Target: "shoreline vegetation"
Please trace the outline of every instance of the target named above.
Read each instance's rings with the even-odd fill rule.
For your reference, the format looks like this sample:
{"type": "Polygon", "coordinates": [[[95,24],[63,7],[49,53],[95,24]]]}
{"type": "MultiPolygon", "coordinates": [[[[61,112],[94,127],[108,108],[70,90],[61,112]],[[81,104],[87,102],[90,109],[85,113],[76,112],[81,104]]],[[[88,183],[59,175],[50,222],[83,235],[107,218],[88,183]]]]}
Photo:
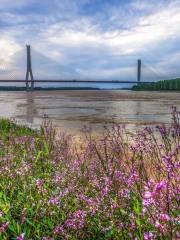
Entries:
{"type": "Polygon", "coordinates": [[[167,80],[163,80],[156,82],[152,83],[148,83],[144,84],[140,83],[138,85],[134,85],[132,89],[132,90],[137,91],[167,91],[165,90],[172,91],[180,91],[180,78],[176,78],[178,79],[167,80]]]}
{"type": "Polygon", "coordinates": [[[27,127],[18,125],[7,119],[0,119],[0,239],[4,240],[9,239],[23,240],[27,239],[56,240],[62,239],[77,240],[112,240],[127,239],[153,240],[158,239],[163,240],[180,239],[179,224],[179,196],[180,140],[180,113],[176,108],[172,106],[172,123],[166,127],[163,123],[155,128],[148,127],[134,134],[129,133],[124,126],[115,125],[111,128],[107,128],[101,136],[93,137],[90,129],[86,126],[82,130],[84,137],[78,143],[73,141],[73,137],[62,132],[58,136],[49,120],[45,117],[43,126],[38,130],[33,130],[27,127]]]}

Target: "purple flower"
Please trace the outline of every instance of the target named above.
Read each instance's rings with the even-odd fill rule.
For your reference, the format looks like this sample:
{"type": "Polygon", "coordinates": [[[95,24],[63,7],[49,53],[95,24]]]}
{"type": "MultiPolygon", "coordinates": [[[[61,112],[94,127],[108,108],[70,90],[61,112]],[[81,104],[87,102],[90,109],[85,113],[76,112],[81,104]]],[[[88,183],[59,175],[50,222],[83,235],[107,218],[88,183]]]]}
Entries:
{"type": "Polygon", "coordinates": [[[25,240],[25,233],[21,233],[19,237],[17,237],[17,240],[25,240]]]}
{"type": "Polygon", "coordinates": [[[163,189],[165,186],[166,188],[166,184],[167,185],[165,181],[160,181],[162,182],[157,183],[155,187],[155,191],[159,191],[163,189]]]}
{"type": "Polygon", "coordinates": [[[27,208],[24,208],[22,212],[21,219],[21,224],[24,224],[26,220],[27,212],[27,208]]]}
{"type": "Polygon", "coordinates": [[[146,191],[144,194],[144,198],[147,199],[153,198],[151,197],[153,196],[152,192],[146,191]]]}
{"type": "Polygon", "coordinates": [[[158,228],[162,233],[164,230],[163,225],[157,220],[156,219],[155,227],[158,228]]]}
{"type": "Polygon", "coordinates": [[[150,240],[154,239],[154,234],[151,232],[146,232],[148,233],[144,233],[144,240],[150,240]]]}
{"type": "Polygon", "coordinates": [[[48,237],[43,237],[42,240],[54,240],[54,238],[48,237]]]}
{"type": "Polygon", "coordinates": [[[69,219],[66,220],[65,225],[67,227],[73,229],[80,229],[84,228],[85,224],[85,219],[87,214],[86,211],[80,210],[79,210],[74,213],[69,215],[69,219]]]}
{"type": "Polygon", "coordinates": [[[60,199],[56,197],[51,198],[48,202],[50,204],[55,205],[59,205],[60,203],[60,199]]]}
{"type": "Polygon", "coordinates": [[[161,220],[166,221],[170,221],[172,219],[168,216],[170,215],[164,214],[160,214],[161,220]]]}
{"type": "Polygon", "coordinates": [[[0,233],[3,233],[7,231],[9,224],[9,222],[5,222],[7,223],[3,223],[0,228],[0,233]]]}
{"type": "Polygon", "coordinates": [[[60,226],[59,226],[54,229],[54,234],[63,234],[64,232],[64,225],[60,226]]]}

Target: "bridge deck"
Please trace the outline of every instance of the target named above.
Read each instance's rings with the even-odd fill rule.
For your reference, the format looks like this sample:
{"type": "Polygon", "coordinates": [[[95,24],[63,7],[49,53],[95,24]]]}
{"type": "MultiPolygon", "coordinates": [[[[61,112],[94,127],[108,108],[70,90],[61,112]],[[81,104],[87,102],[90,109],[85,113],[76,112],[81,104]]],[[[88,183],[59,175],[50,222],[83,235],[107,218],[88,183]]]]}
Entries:
{"type": "MultiPolygon", "coordinates": [[[[138,83],[137,81],[125,81],[111,80],[113,81],[107,80],[108,81],[102,80],[28,80],[29,83],[33,82],[36,83],[138,83]]],[[[0,84],[1,82],[4,83],[26,83],[26,80],[0,80],[0,84]]],[[[151,82],[147,82],[149,81],[144,82],[142,80],[140,83],[153,83],[151,82]]]]}

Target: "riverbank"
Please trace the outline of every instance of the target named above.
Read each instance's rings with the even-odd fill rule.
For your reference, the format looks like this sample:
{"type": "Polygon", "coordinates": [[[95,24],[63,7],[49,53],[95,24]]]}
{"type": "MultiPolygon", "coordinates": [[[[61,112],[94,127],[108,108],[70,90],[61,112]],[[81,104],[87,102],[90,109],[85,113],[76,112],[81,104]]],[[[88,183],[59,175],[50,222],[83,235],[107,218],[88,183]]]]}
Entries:
{"type": "Polygon", "coordinates": [[[72,136],[62,133],[57,137],[54,129],[46,118],[40,130],[34,130],[13,123],[6,119],[0,119],[0,233],[1,239],[73,239],[77,240],[108,239],[163,239],[178,239],[178,186],[179,172],[178,168],[180,157],[179,149],[180,135],[179,113],[173,108],[172,117],[173,121],[171,126],[160,125],[155,129],[147,128],[135,134],[130,134],[124,127],[116,126],[105,130],[104,134],[97,138],[92,136],[89,128],[84,128],[82,140],[74,143],[72,136]]]}

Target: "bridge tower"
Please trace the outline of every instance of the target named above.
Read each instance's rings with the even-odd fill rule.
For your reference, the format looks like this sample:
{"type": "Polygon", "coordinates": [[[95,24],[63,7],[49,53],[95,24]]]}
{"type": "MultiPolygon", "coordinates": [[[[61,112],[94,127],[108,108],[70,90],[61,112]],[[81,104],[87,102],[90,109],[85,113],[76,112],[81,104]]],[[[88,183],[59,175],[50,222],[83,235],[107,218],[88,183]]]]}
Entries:
{"type": "Polygon", "coordinates": [[[31,60],[31,49],[30,45],[26,45],[27,53],[27,65],[26,80],[26,90],[29,90],[29,86],[32,91],[34,88],[34,81],[32,69],[31,60]],[[30,83],[29,80],[29,75],[30,77],[30,83]]]}
{"type": "Polygon", "coordinates": [[[141,67],[142,63],[141,59],[138,59],[137,64],[137,81],[139,85],[141,82],[141,67]]]}

